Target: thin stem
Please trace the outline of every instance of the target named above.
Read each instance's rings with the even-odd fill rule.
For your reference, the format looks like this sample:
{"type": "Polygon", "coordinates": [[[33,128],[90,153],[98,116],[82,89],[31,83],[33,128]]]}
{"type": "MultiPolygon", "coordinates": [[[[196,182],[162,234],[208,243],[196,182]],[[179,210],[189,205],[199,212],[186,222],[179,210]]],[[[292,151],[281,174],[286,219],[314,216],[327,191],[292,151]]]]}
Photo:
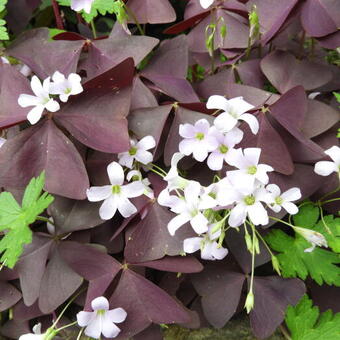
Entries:
{"type": "Polygon", "coordinates": [[[275,256],[266,242],[259,232],[255,229],[255,232],[262,242],[270,254],[271,256],[275,256]]]}
{"type": "Polygon", "coordinates": [[[322,200],[329,196],[338,192],[339,190],[340,192],[340,184],[337,188],[321,197],[319,201],[324,201],[322,200]]]}
{"type": "Polygon", "coordinates": [[[165,177],[165,175],[159,172],[154,169],[152,168],[154,167],[147,167],[148,169],[158,175],[163,178],[165,177]]]}
{"type": "Polygon", "coordinates": [[[332,232],[331,231],[327,225],[324,219],[323,210],[321,206],[319,206],[319,208],[321,220],[327,232],[332,235],[332,232]]]}
{"type": "Polygon", "coordinates": [[[125,4],[124,3],[124,7],[129,16],[131,16],[131,17],[136,25],[141,35],[145,35],[145,33],[143,29],[138,21],[137,17],[135,15],[131,9],[125,4]]]}
{"type": "Polygon", "coordinates": [[[61,327],[55,330],[58,332],[60,332],[60,331],[72,326],[76,325],[77,323],[77,321],[75,321],[71,323],[61,327]]]}
{"type": "Polygon", "coordinates": [[[340,198],[335,198],[333,199],[332,199],[320,202],[321,205],[332,202],[340,200],[340,198]]]}
{"type": "Polygon", "coordinates": [[[64,30],[63,20],[62,20],[60,12],[58,2],[57,4],[56,0],[52,0],[52,5],[54,13],[54,14],[56,21],[57,28],[61,30],[64,30]]]}
{"type": "Polygon", "coordinates": [[[83,332],[84,330],[84,328],[82,328],[79,333],[76,340],[80,340],[83,332]]]}
{"type": "Polygon", "coordinates": [[[270,216],[269,217],[269,218],[275,221],[280,222],[294,228],[294,225],[291,224],[280,219],[270,216]]]}
{"type": "Polygon", "coordinates": [[[36,220],[42,221],[48,223],[53,224],[51,225],[55,226],[55,223],[51,220],[48,218],[41,216],[37,216],[36,220]]]}
{"type": "Polygon", "coordinates": [[[163,174],[166,175],[167,175],[167,172],[165,170],[153,163],[151,163],[151,165],[161,172],[165,173],[163,174]]]}
{"type": "Polygon", "coordinates": [[[284,336],[286,338],[284,339],[291,340],[293,339],[291,337],[283,325],[281,325],[279,326],[280,330],[284,336]]]}
{"type": "Polygon", "coordinates": [[[91,20],[91,28],[94,39],[98,38],[97,37],[97,34],[94,22],[94,20],[91,20]]]}

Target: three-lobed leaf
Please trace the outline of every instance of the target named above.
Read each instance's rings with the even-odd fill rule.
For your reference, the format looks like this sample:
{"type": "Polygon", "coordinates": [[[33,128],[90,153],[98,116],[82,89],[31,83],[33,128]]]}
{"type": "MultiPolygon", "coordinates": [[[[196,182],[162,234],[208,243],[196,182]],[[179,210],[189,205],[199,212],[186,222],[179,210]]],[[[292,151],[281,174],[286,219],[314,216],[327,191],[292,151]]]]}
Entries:
{"type": "Polygon", "coordinates": [[[18,260],[23,251],[23,246],[32,242],[32,232],[29,226],[31,224],[36,220],[38,215],[42,213],[53,201],[54,199],[50,194],[46,193],[41,194],[45,181],[45,175],[44,172],[37,178],[33,178],[25,189],[21,208],[11,193],[7,192],[0,193],[0,231],[5,231],[5,235],[0,241],[0,254],[3,253],[0,260],[2,262],[9,268],[13,268],[18,260]]]}
{"type": "Polygon", "coordinates": [[[287,307],[286,317],[285,319],[287,326],[291,333],[292,340],[316,340],[325,339],[340,340],[340,335],[339,327],[340,321],[340,313],[333,315],[331,311],[329,310],[320,315],[319,308],[313,305],[311,300],[305,295],[295,307],[291,306],[287,307]]]}

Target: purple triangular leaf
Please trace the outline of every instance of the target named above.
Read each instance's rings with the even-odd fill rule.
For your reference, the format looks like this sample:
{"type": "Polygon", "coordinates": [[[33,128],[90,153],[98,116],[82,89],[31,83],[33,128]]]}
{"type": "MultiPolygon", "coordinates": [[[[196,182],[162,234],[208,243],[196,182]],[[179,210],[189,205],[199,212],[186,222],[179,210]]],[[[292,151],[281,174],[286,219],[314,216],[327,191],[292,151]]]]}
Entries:
{"type": "Polygon", "coordinates": [[[32,177],[37,177],[44,169],[46,173],[45,190],[55,194],[76,199],[82,199],[86,198],[86,190],[89,186],[86,170],[81,157],[76,149],[69,139],[56,127],[52,120],[48,119],[36,126],[26,129],[13,138],[7,141],[0,150],[0,182],[2,186],[8,186],[16,188],[24,188],[32,177]],[[64,175],[65,165],[68,164],[68,176],[64,175]]]}
{"type": "Polygon", "coordinates": [[[272,276],[268,277],[255,277],[254,282],[254,293],[255,301],[254,308],[250,313],[250,323],[255,336],[261,339],[269,337],[284,320],[286,308],[290,305],[294,305],[298,302],[305,292],[306,290],[304,283],[298,279],[283,279],[277,276],[272,276]]]}
{"type": "Polygon", "coordinates": [[[21,294],[14,286],[7,282],[1,281],[0,282],[0,312],[6,311],[8,309],[18,302],[21,298],[21,294]]]}
{"type": "Polygon", "coordinates": [[[40,78],[44,79],[49,76],[52,76],[55,71],[58,71],[66,75],[76,72],[79,58],[85,41],[81,40],[77,41],[61,41],[63,40],[55,41],[49,38],[49,30],[46,28],[39,28],[23,32],[7,50],[8,54],[18,59],[30,67],[35,74],[40,78]]]}

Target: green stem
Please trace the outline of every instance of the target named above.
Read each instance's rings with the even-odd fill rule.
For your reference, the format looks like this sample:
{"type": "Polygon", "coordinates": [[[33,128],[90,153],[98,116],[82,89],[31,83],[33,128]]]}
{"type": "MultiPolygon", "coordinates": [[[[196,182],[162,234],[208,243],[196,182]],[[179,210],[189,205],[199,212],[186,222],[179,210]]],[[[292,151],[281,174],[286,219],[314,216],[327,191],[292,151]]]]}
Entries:
{"type": "Polygon", "coordinates": [[[252,261],[251,274],[251,278],[249,291],[252,292],[253,292],[253,283],[254,279],[255,261],[255,228],[253,224],[251,224],[253,237],[252,248],[252,261]]]}
{"type": "Polygon", "coordinates": [[[324,227],[328,233],[332,235],[332,233],[328,226],[327,225],[324,219],[323,210],[320,204],[319,207],[319,208],[321,220],[323,224],[324,227]]]}
{"type": "Polygon", "coordinates": [[[84,328],[82,328],[79,333],[76,340],[80,340],[83,332],[84,330],[84,328]]]}
{"type": "Polygon", "coordinates": [[[147,167],[148,169],[158,175],[163,178],[165,177],[165,175],[159,172],[154,169],[152,168],[154,167],[147,167]]]}
{"type": "Polygon", "coordinates": [[[37,220],[52,224],[54,227],[55,225],[55,223],[53,221],[48,218],[41,216],[37,216],[36,219],[37,220]]]}
{"type": "Polygon", "coordinates": [[[280,330],[284,336],[286,338],[284,339],[291,340],[292,340],[291,336],[289,335],[287,331],[283,325],[281,325],[279,326],[280,330]]]}
{"type": "Polygon", "coordinates": [[[332,199],[324,201],[321,202],[320,200],[320,203],[321,205],[332,202],[340,200],[340,198],[336,198],[332,199]]]}
{"type": "Polygon", "coordinates": [[[58,332],[60,332],[60,331],[72,326],[76,325],[77,323],[77,321],[75,321],[71,323],[61,327],[55,330],[58,332]]]}
{"type": "Polygon", "coordinates": [[[94,20],[91,20],[91,27],[94,39],[96,39],[97,38],[97,34],[94,22],[94,20]]]}
{"type": "Polygon", "coordinates": [[[167,172],[165,170],[153,163],[150,163],[151,165],[161,172],[164,173],[165,177],[167,174],[167,172]]]}
{"type": "Polygon", "coordinates": [[[138,21],[137,17],[135,15],[131,9],[125,4],[124,3],[124,7],[129,16],[131,16],[131,17],[136,25],[141,35],[145,35],[145,33],[143,29],[138,21]]]}
{"type": "Polygon", "coordinates": [[[295,226],[290,223],[284,221],[280,219],[270,216],[269,217],[269,218],[275,221],[280,222],[294,228],[295,226]]]}
{"type": "Polygon", "coordinates": [[[338,192],[339,190],[340,192],[340,184],[337,188],[321,197],[319,201],[321,201],[327,197],[338,192]]]}

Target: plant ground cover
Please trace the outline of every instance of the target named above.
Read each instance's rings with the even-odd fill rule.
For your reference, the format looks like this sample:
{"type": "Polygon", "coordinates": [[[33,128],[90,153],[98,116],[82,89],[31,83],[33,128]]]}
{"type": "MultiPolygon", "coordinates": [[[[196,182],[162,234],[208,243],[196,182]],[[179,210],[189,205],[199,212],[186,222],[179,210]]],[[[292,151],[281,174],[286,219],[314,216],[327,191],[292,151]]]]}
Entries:
{"type": "Polygon", "coordinates": [[[116,339],[120,340],[243,339],[340,340],[340,77],[340,1],[326,0],[0,0],[0,339],[41,340],[63,340],[116,339]]]}

